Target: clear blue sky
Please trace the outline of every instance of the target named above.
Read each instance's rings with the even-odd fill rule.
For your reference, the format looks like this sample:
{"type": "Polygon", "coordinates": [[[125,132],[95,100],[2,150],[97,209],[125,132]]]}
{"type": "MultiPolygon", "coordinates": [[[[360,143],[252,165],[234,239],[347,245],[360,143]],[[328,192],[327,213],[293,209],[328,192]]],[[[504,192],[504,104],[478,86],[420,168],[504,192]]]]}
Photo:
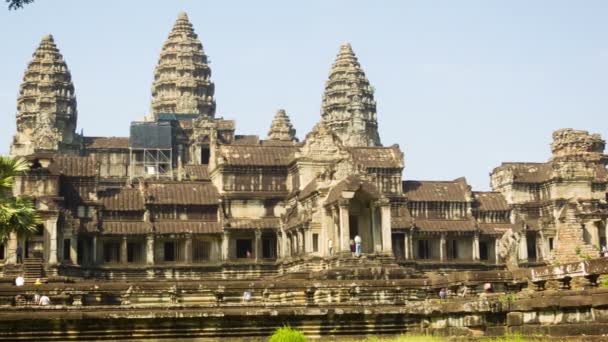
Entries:
{"type": "Polygon", "coordinates": [[[318,120],[324,83],[341,42],[350,41],[376,92],[381,139],[386,146],[397,142],[405,153],[405,179],[453,179],[464,175],[475,189],[489,189],[489,172],[503,161],[543,161],[549,158],[551,131],[568,126],[608,135],[608,1],[298,1],[93,1],[38,0],[22,10],[9,12],[3,5],[0,11],[0,116],[0,154],[6,153],[15,129],[16,98],[24,69],[43,34],[52,33],[72,73],[78,101],[79,125],[88,136],[127,136],[130,121],[141,119],[149,111],[151,82],[160,49],[179,12],[186,10],[211,60],[219,116],[237,120],[237,134],[258,134],[265,137],[276,108],[286,108],[301,139],[318,120]]]}

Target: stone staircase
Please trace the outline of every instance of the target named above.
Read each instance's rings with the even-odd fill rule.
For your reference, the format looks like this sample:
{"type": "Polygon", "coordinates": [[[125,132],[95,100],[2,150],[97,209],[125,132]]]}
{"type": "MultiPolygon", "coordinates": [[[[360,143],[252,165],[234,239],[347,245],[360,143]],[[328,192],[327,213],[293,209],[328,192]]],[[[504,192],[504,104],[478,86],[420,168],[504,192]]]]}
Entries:
{"type": "Polygon", "coordinates": [[[43,260],[40,258],[25,258],[23,264],[23,272],[26,282],[33,282],[37,279],[43,280],[44,276],[44,271],[43,260]]]}
{"type": "Polygon", "coordinates": [[[584,240],[584,229],[577,218],[577,211],[575,203],[568,203],[564,209],[564,212],[559,219],[557,225],[557,241],[556,246],[552,253],[553,260],[563,263],[577,262],[583,260],[591,258],[597,258],[599,255],[599,251],[591,245],[587,244],[584,240]]]}

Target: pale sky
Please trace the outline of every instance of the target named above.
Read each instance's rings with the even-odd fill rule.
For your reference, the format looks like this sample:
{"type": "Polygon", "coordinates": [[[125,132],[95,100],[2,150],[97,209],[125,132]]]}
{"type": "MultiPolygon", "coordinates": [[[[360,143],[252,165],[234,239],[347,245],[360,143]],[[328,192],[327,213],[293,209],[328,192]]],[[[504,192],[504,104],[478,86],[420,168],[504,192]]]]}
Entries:
{"type": "Polygon", "coordinates": [[[0,128],[0,154],[7,154],[15,127],[16,99],[23,72],[42,36],[51,32],[71,71],[78,101],[78,132],[82,127],[86,136],[127,136],[130,122],[141,118],[149,112],[153,72],[162,45],[180,11],[187,12],[211,61],[212,79],[216,85],[217,116],[237,121],[237,134],[256,134],[265,137],[276,109],[286,108],[301,140],[319,119],[324,83],[341,43],[349,41],[376,92],[380,135],[384,145],[399,144],[405,154],[405,179],[450,180],[464,175],[475,190],[489,190],[489,172],[503,161],[546,161],[549,157],[552,130],[569,127],[588,130],[608,137],[608,1],[327,1],[274,1],[38,0],[19,11],[8,11],[3,1],[0,11],[0,128]]]}

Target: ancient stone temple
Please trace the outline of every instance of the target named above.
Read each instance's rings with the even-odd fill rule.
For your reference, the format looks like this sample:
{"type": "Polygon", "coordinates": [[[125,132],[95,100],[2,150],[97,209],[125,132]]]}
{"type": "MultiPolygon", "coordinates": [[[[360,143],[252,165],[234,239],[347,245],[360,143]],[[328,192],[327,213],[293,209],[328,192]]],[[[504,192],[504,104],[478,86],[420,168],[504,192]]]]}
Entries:
{"type": "Polygon", "coordinates": [[[132,121],[129,137],[93,137],[76,134],[77,111],[75,93],[68,68],[51,36],[44,37],[25,72],[17,103],[17,128],[10,154],[31,161],[31,170],[17,180],[15,194],[33,196],[44,221],[37,234],[26,237],[12,236],[0,249],[5,275],[16,267],[16,249],[20,244],[29,266],[43,276],[63,275],[86,278],[125,279],[260,278],[306,272],[313,278],[323,278],[340,271],[341,278],[376,267],[397,278],[430,270],[487,270],[574,261],[597,256],[599,247],[606,244],[606,166],[605,143],[600,136],[569,129],[554,132],[551,159],[545,163],[504,163],[491,173],[493,192],[473,191],[464,177],[452,180],[404,180],[405,157],[399,145],[381,145],[374,92],[350,44],[342,45],[329,74],[324,93],[320,96],[321,114],[315,127],[299,140],[285,109],[268,115],[268,138],[237,134],[235,121],[217,115],[211,71],[202,45],[186,14],[180,14],[166,41],[153,76],[151,114],[145,119],[132,121]],[[361,255],[353,255],[353,240],[360,238],[361,255]]]}

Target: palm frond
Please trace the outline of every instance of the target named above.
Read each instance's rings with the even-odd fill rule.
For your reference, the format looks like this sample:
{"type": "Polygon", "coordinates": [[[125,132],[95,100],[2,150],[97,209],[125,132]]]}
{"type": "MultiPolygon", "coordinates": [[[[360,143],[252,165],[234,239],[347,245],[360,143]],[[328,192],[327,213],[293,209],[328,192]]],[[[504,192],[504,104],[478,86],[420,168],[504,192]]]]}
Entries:
{"type": "Polygon", "coordinates": [[[0,156],[0,191],[7,191],[11,190],[14,182],[15,177],[21,173],[26,171],[29,169],[29,165],[27,161],[21,158],[17,159],[13,159],[5,156],[0,156]]]}

